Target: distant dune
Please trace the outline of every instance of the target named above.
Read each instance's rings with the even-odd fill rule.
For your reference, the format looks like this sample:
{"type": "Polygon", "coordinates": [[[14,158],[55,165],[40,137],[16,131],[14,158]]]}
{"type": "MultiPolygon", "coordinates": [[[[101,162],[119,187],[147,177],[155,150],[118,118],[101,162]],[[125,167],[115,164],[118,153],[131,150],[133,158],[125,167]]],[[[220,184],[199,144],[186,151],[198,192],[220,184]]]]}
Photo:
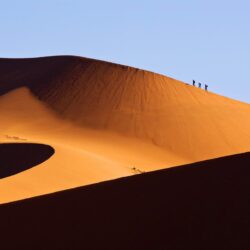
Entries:
{"type": "Polygon", "coordinates": [[[10,248],[21,249],[159,249],[195,249],[199,250],[224,249],[250,249],[249,235],[250,231],[250,219],[249,215],[250,205],[249,199],[250,195],[250,153],[241,154],[153,172],[147,173],[65,191],[8,204],[0,205],[1,237],[1,248],[6,249],[10,248]]]}
{"type": "MultiPolygon", "coordinates": [[[[55,152],[49,159],[29,168],[21,172],[17,169],[12,175],[6,175],[0,181],[0,203],[8,202],[89,184],[131,175],[214,158],[249,151],[250,147],[250,105],[211,93],[165,76],[130,67],[86,58],[70,56],[56,56],[50,57],[27,59],[0,59],[0,142],[5,143],[36,143],[50,146],[55,152]]],[[[0,156],[4,154],[0,149],[0,156]]]]}

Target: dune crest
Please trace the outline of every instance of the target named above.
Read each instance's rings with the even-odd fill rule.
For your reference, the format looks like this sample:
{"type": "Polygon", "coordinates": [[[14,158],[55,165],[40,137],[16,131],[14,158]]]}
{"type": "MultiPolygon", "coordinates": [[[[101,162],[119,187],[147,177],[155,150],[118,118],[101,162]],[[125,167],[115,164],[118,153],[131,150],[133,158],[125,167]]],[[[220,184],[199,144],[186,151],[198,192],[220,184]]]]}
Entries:
{"type": "Polygon", "coordinates": [[[159,146],[163,147],[191,160],[200,160],[237,152],[249,150],[250,136],[249,128],[250,122],[250,104],[243,103],[208,92],[158,74],[129,67],[85,58],[65,56],[32,59],[18,59],[0,60],[0,80],[5,83],[5,87],[1,87],[2,91],[8,87],[27,86],[31,91],[60,115],[84,127],[118,132],[124,135],[147,140],[159,146]]]}

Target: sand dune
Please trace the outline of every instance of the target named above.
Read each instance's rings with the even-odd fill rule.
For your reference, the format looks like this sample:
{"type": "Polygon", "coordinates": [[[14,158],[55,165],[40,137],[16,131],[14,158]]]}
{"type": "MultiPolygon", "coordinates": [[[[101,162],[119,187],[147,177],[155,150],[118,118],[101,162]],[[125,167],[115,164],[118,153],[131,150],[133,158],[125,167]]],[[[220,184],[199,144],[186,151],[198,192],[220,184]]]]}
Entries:
{"type": "Polygon", "coordinates": [[[0,203],[16,200],[116,178],[131,175],[145,171],[150,171],[236,153],[249,151],[250,145],[250,105],[202,90],[162,75],[129,67],[85,58],[69,56],[59,56],[30,59],[0,59],[0,130],[0,139],[2,143],[37,143],[49,145],[55,150],[55,154],[48,160],[27,170],[0,180],[0,203]]]}
{"type": "Polygon", "coordinates": [[[250,153],[246,153],[197,163],[175,168],[167,169],[87,186],[8,204],[0,205],[1,237],[1,246],[19,249],[200,249],[250,249],[249,237],[250,223],[249,213],[250,205],[249,201],[250,189],[249,177],[250,173],[250,153]]]}

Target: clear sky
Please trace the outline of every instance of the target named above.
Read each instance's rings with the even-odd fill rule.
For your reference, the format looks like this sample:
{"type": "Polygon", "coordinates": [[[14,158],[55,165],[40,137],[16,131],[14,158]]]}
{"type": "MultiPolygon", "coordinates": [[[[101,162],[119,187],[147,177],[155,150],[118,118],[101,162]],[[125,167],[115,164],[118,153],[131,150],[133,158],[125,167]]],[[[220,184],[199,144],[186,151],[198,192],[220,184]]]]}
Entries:
{"type": "Polygon", "coordinates": [[[141,68],[164,74],[183,81],[191,83],[192,79],[208,84],[211,91],[250,103],[250,0],[244,0],[156,0],[51,0],[0,0],[0,57],[29,57],[65,54],[77,55],[105,60],[141,68]]]}

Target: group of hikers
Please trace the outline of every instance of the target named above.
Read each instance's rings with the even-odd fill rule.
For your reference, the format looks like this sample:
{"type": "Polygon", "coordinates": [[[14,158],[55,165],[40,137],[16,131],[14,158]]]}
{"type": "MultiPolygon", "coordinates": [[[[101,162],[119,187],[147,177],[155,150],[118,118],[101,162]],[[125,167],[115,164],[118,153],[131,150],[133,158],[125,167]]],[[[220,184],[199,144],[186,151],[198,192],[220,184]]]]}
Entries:
{"type": "MultiPolygon", "coordinates": [[[[205,85],[205,89],[207,92],[208,88],[208,85],[206,83],[205,85]]],[[[198,86],[200,89],[202,85],[199,81],[198,86]]],[[[193,80],[193,86],[197,86],[195,84],[195,80],[193,80]]]]}

